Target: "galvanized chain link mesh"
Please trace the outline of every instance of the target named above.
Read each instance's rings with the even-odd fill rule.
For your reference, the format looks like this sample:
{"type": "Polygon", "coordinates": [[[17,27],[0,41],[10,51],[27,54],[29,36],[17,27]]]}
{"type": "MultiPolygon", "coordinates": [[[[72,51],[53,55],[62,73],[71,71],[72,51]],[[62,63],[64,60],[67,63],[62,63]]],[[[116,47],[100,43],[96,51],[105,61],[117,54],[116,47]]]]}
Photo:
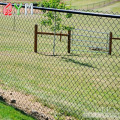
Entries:
{"type": "Polygon", "coordinates": [[[83,5],[79,7],[86,10],[90,10],[100,8],[111,5],[112,4],[119,2],[119,0],[106,0],[102,1],[90,4],[86,5],[83,5]]]}
{"type": "MultiPolygon", "coordinates": [[[[68,53],[68,36],[61,36],[51,35],[42,35],[38,34],[37,38],[38,42],[37,47],[37,53],[34,52],[34,38],[35,24],[39,25],[38,26],[38,32],[57,33],[68,34],[68,30],[57,30],[58,23],[54,19],[52,23],[55,28],[54,30],[51,30],[50,25],[43,26],[41,23],[42,20],[48,20],[48,17],[43,14],[45,14],[43,10],[34,10],[34,14],[32,15],[29,14],[25,16],[24,12],[24,8],[21,9],[21,14],[18,16],[14,7],[13,8],[13,14],[10,16],[5,16],[2,11],[0,15],[0,89],[8,92],[11,91],[14,93],[14,99],[20,99],[17,101],[18,105],[21,100],[23,105],[24,106],[28,105],[27,107],[32,104],[32,109],[39,111],[42,111],[42,106],[41,108],[37,106],[39,103],[43,106],[47,106],[48,110],[51,109],[55,111],[51,115],[53,119],[67,119],[67,117],[60,118],[63,116],[70,116],[69,119],[77,119],[81,120],[92,119],[120,120],[120,40],[112,40],[112,54],[109,56],[110,32],[112,32],[114,38],[120,38],[120,18],[114,18],[94,16],[78,14],[72,14],[72,17],[66,18],[66,13],[60,12],[56,12],[52,11],[52,15],[56,18],[60,15],[61,24],[70,27],[72,27],[71,32],[71,44],[70,53],[68,53]],[[26,99],[28,95],[32,100],[26,99]]],[[[2,10],[4,6],[0,5],[0,10],[2,10]]],[[[43,113],[47,111],[46,108],[43,113]]]]}

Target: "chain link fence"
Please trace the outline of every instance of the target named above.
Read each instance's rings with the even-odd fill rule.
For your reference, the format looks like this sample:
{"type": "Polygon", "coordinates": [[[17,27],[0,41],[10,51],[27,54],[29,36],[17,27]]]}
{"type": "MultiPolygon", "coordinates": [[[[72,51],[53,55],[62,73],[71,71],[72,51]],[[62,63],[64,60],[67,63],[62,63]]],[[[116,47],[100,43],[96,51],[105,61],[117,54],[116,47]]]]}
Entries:
{"type": "Polygon", "coordinates": [[[107,6],[115,3],[120,1],[120,0],[106,0],[104,1],[103,1],[91,4],[80,6],[81,9],[90,10],[99,8],[107,6]]]}
{"type": "Polygon", "coordinates": [[[115,15],[87,12],[67,10],[59,10],[48,8],[34,7],[33,14],[32,16],[29,10],[27,15],[25,15],[24,5],[20,10],[21,14],[17,15],[17,10],[13,7],[12,14],[11,16],[5,16],[2,11],[5,4],[1,4],[0,7],[1,12],[0,13],[0,93],[14,105],[39,119],[43,118],[50,119],[82,120],[93,119],[120,120],[120,15],[115,15]]]}

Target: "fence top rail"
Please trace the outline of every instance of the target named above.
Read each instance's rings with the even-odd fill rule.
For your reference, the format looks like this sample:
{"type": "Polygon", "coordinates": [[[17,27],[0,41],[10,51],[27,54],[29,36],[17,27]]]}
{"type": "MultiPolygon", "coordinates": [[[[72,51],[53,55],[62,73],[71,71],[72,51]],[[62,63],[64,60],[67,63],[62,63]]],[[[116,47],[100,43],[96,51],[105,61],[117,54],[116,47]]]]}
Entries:
{"type": "MultiPolygon", "coordinates": [[[[116,18],[120,18],[120,15],[107,14],[101,13],[87,12],[83,11],[71,10],[59,9],[51,8],[39,7],[33,6],[33,9],[44,10],[58,12],[69,13],[78,14],[87,15],[94,16],[103,17],[116,18]]],[[[4,3],[0,2],[0,5],[7,5],[7,3],[4,3]]],[[[23,8],[25,8],[25,5],[22,5],[23,8]]],[[[14,4],[11,5],[14,6],[14,4]]],[[[18,5],[19,7],[19,4],[18,5]]]]}

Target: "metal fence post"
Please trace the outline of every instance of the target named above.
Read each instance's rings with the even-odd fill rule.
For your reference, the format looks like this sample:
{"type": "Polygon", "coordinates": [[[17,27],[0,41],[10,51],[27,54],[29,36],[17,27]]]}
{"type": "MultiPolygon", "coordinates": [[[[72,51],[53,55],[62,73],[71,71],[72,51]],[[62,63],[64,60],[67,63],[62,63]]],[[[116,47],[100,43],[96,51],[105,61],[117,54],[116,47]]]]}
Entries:
{"type": "Polygon", "coordinates": [[[34,38],[35,36],[34,41],[34,52],[37,53],[37,37],[38,25],[36,23],[35,28],[35,34],[34,38]]]}
{"type": "Polygon", "coordinates": [[[15,32],[15,19],[16,21],[15,16],[15,11],[13,17],[14,17],[13,20],[14,18],[13,23],[13,29],[15,32]]]}
{"type": "Polygon", "coordinates": [[[54,23],[54,34],[53,47],[53,57],[55,54],[55,49],[56,43],[55,45],[56,35],[56,13],[55,11],[54,23]]]}

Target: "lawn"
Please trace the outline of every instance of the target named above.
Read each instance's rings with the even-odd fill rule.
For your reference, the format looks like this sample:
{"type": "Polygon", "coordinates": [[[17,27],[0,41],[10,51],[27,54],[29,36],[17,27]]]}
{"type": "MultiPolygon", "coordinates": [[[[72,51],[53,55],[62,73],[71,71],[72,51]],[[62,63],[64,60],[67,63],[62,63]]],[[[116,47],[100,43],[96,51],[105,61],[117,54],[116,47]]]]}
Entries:
{"type": "MultiPolygon", "coordinates": [[[[40,102],[48,106],[51,106],[55,109],[66,115],[73,116],[77,119],[84,119],[83,114],[87,112],[100,112],[103,107],[105,108],[110,107],[120,111],[120,96],[119,77],[120,71],[119,67],[120,55],[119,47],[120,41],[113,41],[113,51],[111,56],[106,53],[91,51],[93,52],[71,51],[71,55],[67,53],[67,38],[62,36],[62,40],[60,43],[60,37],[56,36],[55,43],[55,52],[56,56],[53,56],[53,52],[54,36],[38,36],[38,52],[37,54],[33,52],[34,40],[34,25],[38,23],[39,31],[54,32],[50,30],[49,26],[41,26],[40,22],[43,17],[40,11],[38,15],[30,15],[26,16],[22,15],[18,16],[8,16],[0,15],[0,83],[3,89],[7,88],[23,92],[23,93],[33,95],[36,101],[40,102]]],[[[119,19],[105,18],[92,16],[76,15],[69,19],[64,18],[64,13],[61,13],[62,23],[66,25],[76,27],[74,28],[79,29],[86,30],[83,32],[79,30],[78,34],[89,35],[99,35],[95,32],[102,32],[108,33],[113,32],[114,36],[117,37],[119,36],[119,27],[118,25],[120,21],[119,19]],[[87,32],[88,30],[91,31],[97,31],[92,33],[87,32]]],[[[105,45],[82,42],[76,42],[76,44],[88,45],[105,47],[105,45]]],[[[71,50],[85,50],[89,51],[89,48],[85,47],[76,46],[71,46],[71,50]]],[[[87,40],[91,40],[101,42],[105,42],[109,39],[103,40],[105,39],[96,39],[91,37],[87,40]]],[[[80,37],[73,35],[73,39],[84,39],[80,37]]],[[[107,112],[111,117],[115,116],[115,113],[107,112]]],[[[68,32],[63,30],[63,34],[68,32]]],[[[72,32],[73,33],[77,32],[74,29],[72,32]]],[[[104,38],[104,34],[99,36],[104,38]]]]}
{"type": "MultiPolygon", "coordinates": [[[[92,4],[92,3],[97,3],[97,2],[105,1],[105,0],[86,0],[85,2],[84,0],[62,0],[68,3],[70,3],[71,2],[74,6],[78,6],[78,4],[81,4],[81,5],[92,4]]],[[[33,2],[34,1],[35,2],[35,1],[37,2],[42,0],[15,0],[13,2],[21,2],[22,1],[22,2],[29,2],[32,1],[33,2]]],[[[9,1],[12,1],[12,0],[9,0],[9,1]]],[[[4,0],[2,0],[3,2],[4,0]]],[[[107,0],[106,1],[107,1],[107,0]]]]}
{"type": "Polygon", "coordinates": [[[116,12],[120,13],[120,2],[118,2],[112,5],[107,6],[102,8],[96,9],[99,11],[106,11],[111,12],[111,11],[116,13],[116,12]]]}
{"type": "Polygon", "coordinates": [[[32,118],[29,116],[25,114],[24,114],[21,112],[12,107],[11,107],[0,101],[0,120],[34,120],[36,119],[32,118]]]}
{"type": "MultiPolygon", "coordinates": [[[[69,1],[66,0],[64,1],[68,4],[72,4],[70,5],[74,7],[73,8],[81,9],[80,8],[82,7],[80,6],[85,6],[90,4],[97,3],[104,1],[106,1],[104,0],[67,0],[69,1]]],[[[107,1],[109,0],[106,0],[107,1]]]]}
{"type": "MultiPolygon", "coordinates": [[[[66,4],[70,5],[71,3],[72,8],[80,9],[83,5],[84,6],[91,4],[98,3],[104,1],[109,1],[107,0],[61,0],[64,1],[66,4]]],[[[38,2],[42,0],[35,0],[37,1],[34,0],[13,0],[15,1],[9,0],[10,1],[13,3],[18,2],[16,3],[21,3],[21,2],[22,1],[22,3],[28,3],[33,2],[38,2]]],[[[84,8],[86,8],[85,6],[84,8]]]]}

